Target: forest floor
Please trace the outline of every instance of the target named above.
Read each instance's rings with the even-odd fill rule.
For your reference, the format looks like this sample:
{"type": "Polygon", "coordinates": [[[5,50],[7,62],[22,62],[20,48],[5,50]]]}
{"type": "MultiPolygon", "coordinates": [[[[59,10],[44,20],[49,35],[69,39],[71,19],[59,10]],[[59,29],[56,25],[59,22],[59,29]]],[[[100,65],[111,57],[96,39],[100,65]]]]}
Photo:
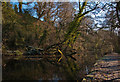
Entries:
{"type": "Polygon", "coordinates": [[[115,82],[118,81],[116,82],[120,81],[120,54],[114,53],[109,54],[105,55],[102,59],[98,60],[94,65],[94,66],[88,75],[86,75],[86,77],[82,80],[96,80],[99,81],[97,80],[102,81],[106,81],[104,80],[108,81],[106,80],[115,81],[115,82]]]}

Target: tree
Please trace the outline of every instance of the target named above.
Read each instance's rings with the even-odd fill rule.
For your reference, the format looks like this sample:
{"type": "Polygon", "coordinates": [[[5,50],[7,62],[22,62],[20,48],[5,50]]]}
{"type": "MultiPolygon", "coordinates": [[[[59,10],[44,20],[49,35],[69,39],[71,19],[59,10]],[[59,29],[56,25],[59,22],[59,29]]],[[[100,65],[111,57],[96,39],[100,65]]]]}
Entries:
{"type": "Polygon", "coordinates": [[[18,0],[19,2],[19,7],[18,8],[20,13],[22,13],[22,0],[18,0]]]}
{"type": "Polygon", "coordinates": [[[120,26],[120,15],[119,17],[120,13],[119,15],[120,11],[120,1],[118,3],[117,1],[116,9],[117,17],[119,24],[119,28],[120,26]]]}

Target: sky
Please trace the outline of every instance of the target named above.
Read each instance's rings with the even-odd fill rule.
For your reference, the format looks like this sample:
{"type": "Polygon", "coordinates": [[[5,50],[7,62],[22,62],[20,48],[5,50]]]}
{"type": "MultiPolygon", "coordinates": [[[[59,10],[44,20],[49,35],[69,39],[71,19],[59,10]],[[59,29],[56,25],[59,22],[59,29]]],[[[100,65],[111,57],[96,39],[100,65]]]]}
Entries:
{"type": "MultiPolygon", "coordinates": [[[[36,2],[40,1],[39,2],[45,1],[54,2],[79,2],[79,0],[19,0],[20,1],[29,2],[34,1],[38,1],[36,2]]],[[[87,0],[91,2],[91,1],[95,1],[94,2],[96,1],[103,2],[111,2],[120,1],[118,0],[87,0]]],[[[18,2],[18,0],[2,0],[3,1],[9,1],[14,2],[18,2]]],[[[82,2],[86,0],[80,0],[82,2]]]]}
{"type": "MultiPolygon", "coordinates": [[[[101,24],[104,24],[104,21],[107,20],[104,18],[106,13],[107,13],[107,10],[103,11],[103,10],[100,10],[98,9],[97,11],[95,10],[93,12],[88,13],[88,15],[90,15],[94,19],[94,24],[97,24],[97,28],[93,29],[97,31],[99,28],[104,27],[101,24]],[[95,12],[93,13],[93,12],[95,12]],[[102,18],[103,17],[103,18],[102,18]]],[[[37,18],[37,14],[34,12],[33,17],[37,18]]],[[[23,5],[23,8],[26,9],[26,8],[29,8],[26,5],[23,5]]],[[[17,4],[18,5],[18,2],[12,2],[13,5],[17,4]]],[[[115,30],[116,33],[118,33],[118,31],[119,29],[116,28],[115,30]]],[[[104,5],[105,3],[108,3],[108,2],[102,2],[101,6],[103,4],[104,5]]],[[[31,7],[33,7],[35,4],[34,3],[33,4],[31,4],[31,7]]],[[[110,30],[107,28],[103,30],[110,30]]],[[[43,21],[43,18],[41,18],[41,21],[43,21]]],[[[75,9],[79,10],[77,7],[75,9]]],[[[18,1],[18,0],[15,0],[18,1]]],[[[14,7],[13,7],[14,8],[14,7]]],[[[94,27],[94,26],[93,26],[94,27]]]]}
{"type": "MultiPolygon", "coordinates": [[[[93,19],[94,17],[94,23],[98,25],[97,26],[97,27],[101,27],[103,26],[99,24],[101,23],[103,23],[105,20],[105,18],[99,18],[101,17],[105,17],[105,13],[108,11],[102,11],[104,10],[97,9],[97,12],[95,9],[92,13],[88,13],[88,15],[90,15],[93,19]],[[98,23],[98,24],[97,24],[97,23],[98,23]]],[[[12,2],[10,3],[14,5],[14,6],[17,5],[18,7],[18,2],[12,2]]],[[[28,6],[24,5],[23,4],[23,8],[26,9],[28,8],[28,6]]],[[[37,15],[34,11],[33,17],[36,17],[37,19],[37,15]]],[[[33,3],[29,6],[32,7],[36,4],[33,3]]],[[[75,8],[78,12],[79,8],[78,7],[75,8]]],[[[102,3],[104,6],[105,3],[106,2],[102,3]]],[[[91,5],[91,6],[95,6],[93,5],[95,4],[91,5]]],[[[43,21],[42,17],[41,20],[43,21]]],[[[17,1],[19,0],[15,0],[17,1]]],[[[15,7],[13,7],[13,8],[14,8],[15,7]]]]}

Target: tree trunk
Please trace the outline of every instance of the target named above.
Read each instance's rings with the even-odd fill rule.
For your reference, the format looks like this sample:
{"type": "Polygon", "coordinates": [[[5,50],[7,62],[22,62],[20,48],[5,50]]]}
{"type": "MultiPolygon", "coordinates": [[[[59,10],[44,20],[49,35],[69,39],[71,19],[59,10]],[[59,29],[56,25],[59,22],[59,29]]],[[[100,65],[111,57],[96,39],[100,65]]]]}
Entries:
{"type": "Polygon", "coordinates": [[[19,9],[18,7],[20,14],[22,11],[22,0],[18,0],[19,2],[19,9]]]}
{"type": "Polygon", "coordinates": [[[119,24],[118,28],[120,28],[120,19],[119,15],[120,11],[120,0],[118,3],[117,1],[116,9],[117,17],[119,24]]]}

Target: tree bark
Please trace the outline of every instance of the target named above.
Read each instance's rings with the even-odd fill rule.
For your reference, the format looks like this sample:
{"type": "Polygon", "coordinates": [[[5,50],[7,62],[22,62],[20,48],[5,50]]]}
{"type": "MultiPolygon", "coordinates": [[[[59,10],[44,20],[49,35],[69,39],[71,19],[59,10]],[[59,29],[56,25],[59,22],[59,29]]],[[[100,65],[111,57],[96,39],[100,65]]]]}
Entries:
{"type": "Polygon", "coordinates": [[[120,0],[118,3],[117,1],[116,9],[117,17],[119,24],[118,28],[120,28],[120,17],[119,16],[120,10],[119,6],[120,8],[120,0]]]}
{"type": "Polygon", "coordinates": [[[22,11],[22,0],[18,0],[19,2],[19,9],[18,7],[20,14],[22,11]]]}

